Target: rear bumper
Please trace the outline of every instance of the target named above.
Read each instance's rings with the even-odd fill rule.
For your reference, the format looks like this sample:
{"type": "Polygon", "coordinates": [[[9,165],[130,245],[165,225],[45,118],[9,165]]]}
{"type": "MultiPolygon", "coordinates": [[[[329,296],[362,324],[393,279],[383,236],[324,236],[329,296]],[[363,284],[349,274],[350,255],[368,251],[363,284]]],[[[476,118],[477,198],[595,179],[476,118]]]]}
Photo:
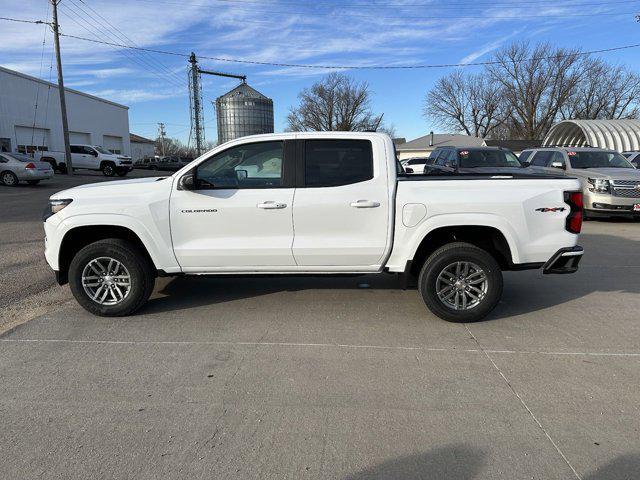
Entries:
{"type": "Polygon", "coordinates": [[[573,247],[566,247],[559,250],[553,255],[551,259],[544,264],[543,269],[543,274],[566,274],[575,273],[578,269],[578,265],[582,258],[584,251],[583,247],[578,246],[573,247]]]}
{"type": "Polygon", "coordinates": [[[34,180],[42,180],[51,179],[53,176],[53,170],[30,170],[26,170],[26,171],[18,176],[19,180],[25,181],[34,180]]]}

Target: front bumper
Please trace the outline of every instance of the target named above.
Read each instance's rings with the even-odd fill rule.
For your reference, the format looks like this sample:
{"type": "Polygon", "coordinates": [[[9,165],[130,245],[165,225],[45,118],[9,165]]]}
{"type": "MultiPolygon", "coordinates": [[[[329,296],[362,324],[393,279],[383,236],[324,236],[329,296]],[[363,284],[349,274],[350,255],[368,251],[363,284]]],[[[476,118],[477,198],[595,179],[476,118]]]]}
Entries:
{"type": "Polygon", "coordinates": [[[581,246],[577,246],[573,247],[566,247],[559,250],[543,265],[543,274],[566,274],[575,273],[578,269],[578,265],[582,258],[584,250],[581,246]]]}
{"type": "Polygon", "coordinates": [[[640,204],[640,197],[625,197],[608,194],[600,194],[588,191],[588,189],[585,189],[584,204],[584,208],[588,215],[596,215],[600,214],[605,215],[640,215],[640,211],[634,211],[634,205],[640,204]]]}

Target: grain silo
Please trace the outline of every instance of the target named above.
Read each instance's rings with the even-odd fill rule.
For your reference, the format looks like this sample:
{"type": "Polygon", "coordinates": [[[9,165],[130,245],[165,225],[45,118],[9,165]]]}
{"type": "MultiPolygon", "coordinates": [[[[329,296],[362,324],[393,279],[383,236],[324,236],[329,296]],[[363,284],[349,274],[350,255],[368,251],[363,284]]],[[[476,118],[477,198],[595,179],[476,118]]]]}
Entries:
{"type": "Polygon", "coordinates": [[[274,132],[274,124],[273,101],[243,82],[230,91],[216,99],[216,104],[218,139],[219,144],[244,136],[274,132]]]}

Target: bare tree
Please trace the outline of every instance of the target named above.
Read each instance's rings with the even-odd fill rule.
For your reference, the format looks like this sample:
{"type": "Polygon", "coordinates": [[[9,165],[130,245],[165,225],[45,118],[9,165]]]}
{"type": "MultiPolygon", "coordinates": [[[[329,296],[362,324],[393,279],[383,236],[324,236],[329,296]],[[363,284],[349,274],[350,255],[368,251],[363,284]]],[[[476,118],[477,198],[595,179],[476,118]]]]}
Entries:
{"type": "Polygon", "coordinates": [[[565,105],[561,108],[560,112],[563,119],[606,119],[637,118],[640,114],[640,76],[624,67],[620,66],[612,66],[600,59],[586,58],[582,63],[580,70],[581,72],[579,81],[573,93],[565,105]]]}
{"type": "Polygon", "coordinates": [[[291,109],[287,117],[288,129],[292,131],[362,131],[376,128],[380,124],[381,116],[374,115],[370,109],[370,92],[367,82],[357,82],[344,74],[332,73],[310,87],[302,90],[298,96],[300,100],[299,106],[291,109]]]}
{"type": "Polygon", "coordinates": [[[507,102],[510,113],[510,122],[513,128],[512,136],[516,138],[529,139],[542,139],[558,117],[561,107],[567,103],[579,82],[579,72],[576,67],[580,64],[579,50],[555,49],[546,43],[539,44],[533,48],[526,42],[511,44],[496,53],[495,58],[496,64],[488,65],[487,70],[491,79],[501,87],[501,94],[507,102]]]}
{"type": "Polygon", "coordinates": [[[489,136],[493,130],[501,126],[507,119],[505,104],[498,85],[488,80],[485,75],[477,74],[465,74],[460,71],[455,71],[452,73],[439,79],[434,88],[428,92],[424,112],[425,116],[432,118],[443,127],[456,131],[461,131],[471,136],[482,137],[489,136]]]}

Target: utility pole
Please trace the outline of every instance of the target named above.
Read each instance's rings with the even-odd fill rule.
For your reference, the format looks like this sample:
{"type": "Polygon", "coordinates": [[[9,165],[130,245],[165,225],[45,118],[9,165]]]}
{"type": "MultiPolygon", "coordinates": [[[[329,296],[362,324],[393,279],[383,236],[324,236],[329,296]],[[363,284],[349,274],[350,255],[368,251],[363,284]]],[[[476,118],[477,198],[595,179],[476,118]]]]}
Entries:
{"type": "Polygon", "coordinates": [[[69,134],[65,94],[62,67],[59,38],[59,28],[57,10],[57,5],[62,0],[51,0],[53,14],[52,16],[53,20],[52,27],[54,35],[54,41],[57,67],[58,85],[58,91],[59,95],[62,119],[63,135],[65,150],[65,163],[68,175],[73,175],[73,168],[70,147],[69,134]]]}
{"type": "Polygon", "coordinates": [[[165,128],[165,124],[159,121],[158,126],[158,133],[161,140],[162,155],[164,158],[165,154],[165,137],[166,133],[165,128]]]}
{"type": "Polygon", "coordinates": [[[190,96],[192,116],[191,120],[192,124],[192,133],[196,143],[196,148],[197,156],[201,156],[204,146],[203,117],[201,101],[201,92],[199,82],[199,78],[200,76],[195,53],[192,52],[189,59],[189,63],[191,64],[190,73],[190,96]]]}

